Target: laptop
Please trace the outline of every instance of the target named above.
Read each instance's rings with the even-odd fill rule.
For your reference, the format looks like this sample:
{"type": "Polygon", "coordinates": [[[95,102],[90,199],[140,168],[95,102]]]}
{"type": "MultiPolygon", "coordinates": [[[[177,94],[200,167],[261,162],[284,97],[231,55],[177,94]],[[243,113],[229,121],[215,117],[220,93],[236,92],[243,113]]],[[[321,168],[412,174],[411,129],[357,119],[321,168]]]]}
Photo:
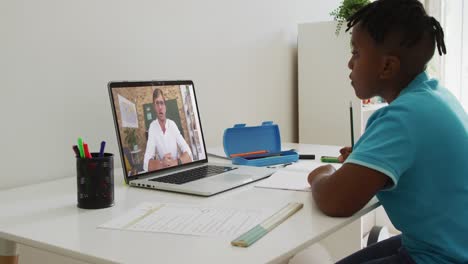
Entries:
{"type": "Polygon", "coordinates": [[[204,196],[209,196],[268,177],[273,173],[273,169],[261,167],[215,164],[209,164],[193,81],[117,81],[109,82],[108,87],[125,181],[129,186],[169,191],[204,196]]]}

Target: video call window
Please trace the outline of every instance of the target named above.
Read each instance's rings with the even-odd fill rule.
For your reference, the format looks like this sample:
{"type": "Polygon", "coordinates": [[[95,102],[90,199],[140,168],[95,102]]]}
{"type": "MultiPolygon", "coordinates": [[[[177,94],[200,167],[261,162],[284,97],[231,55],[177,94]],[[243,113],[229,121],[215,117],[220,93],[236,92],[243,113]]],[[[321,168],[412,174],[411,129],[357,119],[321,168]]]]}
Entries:
{"type": "Polygon", "coordinates": [[[133,176],[152,171],[160,170],[182,165],[206,159],[206,155],[195,97],[192,85],[172,85],[166,86],[124,87],[113,90],[113,98],[118,125],[120,146],[123,152],[125,167],[128,176],[133,176]]]}

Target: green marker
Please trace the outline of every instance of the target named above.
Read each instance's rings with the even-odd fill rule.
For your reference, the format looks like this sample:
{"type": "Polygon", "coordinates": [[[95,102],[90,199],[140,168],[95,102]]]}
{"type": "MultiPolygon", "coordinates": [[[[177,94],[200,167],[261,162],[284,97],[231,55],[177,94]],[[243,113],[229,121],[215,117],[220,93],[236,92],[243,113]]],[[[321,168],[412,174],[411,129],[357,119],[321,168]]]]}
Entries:
{"type": "Polygon", "coordinates": [[[338,159],[338,157],[326,156],[322,156],[320,160],[322,161],[320,162],[331,163],[340,163],[338,159]]]}
{"type": "Polygon", "coordinates": [[[82,158],[84,158],[85,157],[84,152],[84,150],[83,141],[81,137],[79,137],[78,140],[78,147],[81,159],[82,158]]]}

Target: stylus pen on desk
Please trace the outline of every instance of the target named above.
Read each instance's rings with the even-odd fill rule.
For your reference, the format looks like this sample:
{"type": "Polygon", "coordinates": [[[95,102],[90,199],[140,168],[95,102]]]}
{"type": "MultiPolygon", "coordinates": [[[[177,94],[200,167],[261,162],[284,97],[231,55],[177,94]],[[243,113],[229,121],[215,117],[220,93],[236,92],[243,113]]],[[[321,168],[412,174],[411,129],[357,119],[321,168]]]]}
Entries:
{"type": "Polygon", "coordinates": [[[313,160],[315,159],[315,155],[313,154],[299,154],[299,159],[303,160],[308,159],[313,160]]]}
{"type": "MultiPolygon", "coordinates": [[[[298,158],[301,160],[314,160],[315,158],[315,154],[298,154],[298,158]]],[[[298,150],[293,148],[293,149],[288,150],[290,151],[299,152],[298,150]]]]}

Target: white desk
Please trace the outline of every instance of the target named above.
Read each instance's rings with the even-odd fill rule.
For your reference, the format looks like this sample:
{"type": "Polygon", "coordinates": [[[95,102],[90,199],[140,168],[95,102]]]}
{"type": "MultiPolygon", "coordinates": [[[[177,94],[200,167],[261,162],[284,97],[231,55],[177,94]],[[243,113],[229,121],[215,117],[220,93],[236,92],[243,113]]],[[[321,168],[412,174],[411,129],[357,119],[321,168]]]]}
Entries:
{"type": "MultiPolygon", "coordinates": [[[[350,218],[330,218],[319,212],[312,200],[311,193],[257,188],[252,184],[210,197],[206,198],[174,193],[134,188],[130,188],[123,184],[122,170],[115,169],[115,206],[106,209],[92,210],[80,209],[76,207],[76,178],[72,177],[39,184],[0,191],[0,206],[2,213],[0,223],[0,238],[80,260],[95,263],[258,263],[284,261],[299,251],[318,241],[377,207],[379,203],[374,199],[362,210],[350,218]],[[233,247],[229,244],[233,237],[212,238],[153,233],[146,233],[100,229],[95,228],[101,224],[120,215],[144,201],[155,202],[169,202],[241,208],[259,208],[285,204],[292,201],[304,203],[304,208],[264,237],[248,248],[233,247]]],[[[287,145],[295,148],[302,152],[312,151],[318,157],[322,155],[331,155],[336,148],[308,145],[287,145]]]]}

